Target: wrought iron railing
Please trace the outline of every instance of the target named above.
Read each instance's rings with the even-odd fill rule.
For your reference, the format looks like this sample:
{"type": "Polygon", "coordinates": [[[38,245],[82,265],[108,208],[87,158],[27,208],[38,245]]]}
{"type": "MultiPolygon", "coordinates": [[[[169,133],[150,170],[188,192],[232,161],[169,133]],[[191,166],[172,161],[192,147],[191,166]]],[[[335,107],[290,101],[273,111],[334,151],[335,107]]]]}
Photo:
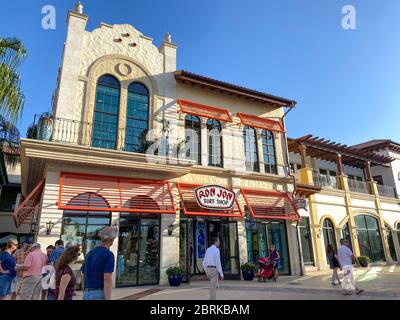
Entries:
{"type": "Polygon", "coordinates": [[[379,185],[378,183],[377,187],[379,195],[381,196],[395,198],[397,197],[397,195],[394,187],[383,185],[379,185]]]}
{"type": "Polygon", "coordinates": [[[315,185],[322,188],[328,188],[337,189],[339,188],[338,185],[337,177],[333,176],[322,175],[317,173],[314,173],[313,176],[314,185],[315,185]]]}
{"type": "Polygon", "coordinates": [[[348,184],[350,191],[355,192],[361,193],[370,194],[370,191],[369,184],[363,181],[360,181],[352,179],[348,179],[348,184]]]}

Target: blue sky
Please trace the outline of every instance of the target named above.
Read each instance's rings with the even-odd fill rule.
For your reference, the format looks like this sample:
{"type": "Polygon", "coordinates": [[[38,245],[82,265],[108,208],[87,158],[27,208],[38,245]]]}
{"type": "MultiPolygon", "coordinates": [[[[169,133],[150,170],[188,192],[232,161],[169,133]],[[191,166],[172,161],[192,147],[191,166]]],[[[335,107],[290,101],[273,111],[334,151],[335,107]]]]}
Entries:
{"type": "MultiPolygon", "coordinates": [[[[167,1],[155,0],[138,1],[134,0],[83,0],[84,12],[89,15],[88,30],[92,30],[103,21],[111,24],[128,23],[146,35],[152,37],[157,47],[168,30],[178,45],[178,69],[183,69],[221,80],[297,100],[298,105],[287,117],[288,136],[297,137],[309,133],[350,145],[371,139],[389,138],[400,142],[399,120],[400,116],[400,0],[279,0],[206,0],[198,1],[176,0],[167,1]],[[357,30],[345,30],[341,27],[342,7],[350,3],[356,8],[357,30]]],[[[22,86],[27,99],[22,117],[18,125],[23,137],[35,114],[51,110],[51,97],[55,88],[57,72],[61,62],[61,54],[66,35],[66,12],[74,7],[75,0],[23,0],[3,2],[0,14],[0,37],[16,36],[22,40],[29,52],[29,57],[21,68],[22,86]],[[42,7],[49,4],[54,5],[57,11],[57,30],[45,30],[41,29],[42,7]]]]}

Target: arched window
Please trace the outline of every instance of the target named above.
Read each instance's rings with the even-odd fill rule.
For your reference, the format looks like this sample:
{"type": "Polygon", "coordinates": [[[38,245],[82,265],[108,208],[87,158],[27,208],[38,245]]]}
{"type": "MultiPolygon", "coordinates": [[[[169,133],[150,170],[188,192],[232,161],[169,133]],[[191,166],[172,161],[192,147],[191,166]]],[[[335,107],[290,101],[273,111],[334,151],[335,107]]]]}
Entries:
{"type": "MultiPolygon", "coordinates": [[[[97,211],[88,211],[64,210],[61,237],[65,245],[69,242],[73,244],[82,244],[84,253],[86,253],[92,249],[100,243],[100,237],[99,232],[105,227],[111,225],[111,212],[97,211]]],[[[87,206],[99,208],[108,208],[109,206],[106,200],[98,194],[92,193],[84,193],[74,197],[68,202],[67,206],[87,206]]]]}
{"type": "Polygon", "coordinates": [[[212,119],[208,119],[207,123],[208,143],[208,159],[209,157],[208,164],[210,166],[223,167],[223,159],[222,144],[222,140],[221,129],[222,131],[221,123],[217,120],[212,119]]]}
{"type": "Polygon", "coordinates": [[[347,240],[349,244],[350,249],[353,250],[351,236],[350,231],[349,224],[347,221],[342,228],[342,238],[347,240]]]}
{"type": "Polygon", "coordinates": [[[142,83],[134,82],[129,85],[128,90],[127,116],[126,125],[125,146],[124,151],[138,152],[141,153],[145,152],[146,140],[146,135],[148,130],[149,116],[149,91],[142,83]]]}
{"type": "Polygon", "coordinates": [[[361,255],[369,257],[371,262],[380,261],[384,261],[385,259],[382,242],[381,235],[379,228],[379,224],[377,218],[367,215],[358,215],[354,217],[357,230],[357,235],[360,252],[361,255]]]}
{"type": "Polygon", "coordinates": [[[120,94],[120,85],[118,80],[112,76],[108,75],[103,75],[98,80],[97,85],[94,115],[94,119],[92,131],[92,146],[95,147],[110,149],[116,149],[117,141],[118,121],[120,94]]]}
{"type": "Polygon", "coordinates": [[[276,158],[275,147],[274,136],[272,132],[266,129],[262,130],[262,138],[263,152],[264,162],[265,172],[268,173],[277,174],[277,169],[276,158]]]}
{"type": "Polygon", "coordinates": [[[314,259],[312,243],[312,238],[311,234],[309,217],[302,217],[301,222],[299,226],[300,230],[300,236],[302,248],[303,260],[305,265],[314,265],[314,259]]]}
{"type": "Polygon", "coordinates": [[[325,219],[323,223],[323,234],[325,245],[325,250],[328,244],[331,244],[335,249],[336,250],[337,248],[335,232],[333,225],[333,224],[330,219],[325,219]]]}
{"type": "Polygon", "coordinates": [[[244,129],[244,140],[245,160],[246,170],[248,171],[252,171],[259,172],[258,152],[257,145],[256,131],[255,129],[251,127],[245,126],[244,129]]]}
{"type": "Polygon", "coordinates": [[[386,231],[388,244],[391,257],[393,261],[397,261],[396,251],[395,249],[393,237],[392,231],[390,227],[386,224],[385,225],[386,231]]]}
{"type": "Polygon", "coordinates": [[[186,154],[186,158],[197,161],[197,164],[201,164],[201,122],[199,117],[191,115],[186,115],[185,120],[185,128],[186,154]]]}

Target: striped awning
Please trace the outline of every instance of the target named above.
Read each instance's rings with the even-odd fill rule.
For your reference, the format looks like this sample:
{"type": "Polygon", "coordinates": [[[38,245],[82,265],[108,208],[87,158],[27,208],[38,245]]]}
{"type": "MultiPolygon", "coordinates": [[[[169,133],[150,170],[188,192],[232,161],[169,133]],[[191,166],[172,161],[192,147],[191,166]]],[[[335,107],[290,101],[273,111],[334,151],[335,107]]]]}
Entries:
{"type": "Polygon", "coordinates": [[[258,219],[276,219],[293,220],[300,220],[301,218],[296,209],[291,199],[287,193],[283,192],[249,189],[243,189],[242,187],[241,192],[251,216],[258,219]]]}
{"type": "Polygon", "coordinates": [[[109,176],[75,173],[67,173],[63,172],[60,176],[60,182],[58,204],[58,208],[62,210],[106,211],[113,212],[176,214],[170,183],[159,180],[147,180],[109,176]]]}
{"type": "Polygon", "coordinates": [[[228,110],[226,109],[202,104],[181,99],[177,101],[180,107],[179,111],[185,113],[189,114],[218,120],[228,122],[233,122],[232,118],[228,110]]]}
{"type": "Polygon", "coordinates": [[[264,129],[272,131],[284,133],[285,131],[283,126],[280,121],[251,115],[246,114],[239,112],[237,114],[238,118],[239,117],[242,124],[251,127],[264,129]]]}

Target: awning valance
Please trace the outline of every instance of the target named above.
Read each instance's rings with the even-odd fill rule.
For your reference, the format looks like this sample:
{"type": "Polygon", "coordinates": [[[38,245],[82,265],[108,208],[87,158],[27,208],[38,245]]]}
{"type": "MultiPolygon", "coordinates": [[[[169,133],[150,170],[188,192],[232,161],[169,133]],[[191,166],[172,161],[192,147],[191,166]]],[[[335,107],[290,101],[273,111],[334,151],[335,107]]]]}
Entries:
{"type": "Polygon", "coordinates": [[[272,219],[297,220],[301,219],[291,199],[287,193],[283,192],[270,191],[249,189],[243,189],[242,187],[241,191],[250,214],[253,218],[262,219],[272,219]]]}
{"type": "Polygon", "coordinates": [[[270,119],[251,115],[246,114],[239,112],[238,111],[237,115],[240,119],[242,124],[252,127],[264,129],[272,131],[284,133],[285,131],[283,126],[280,121],[270,119]]]}
{"type": "Polygon", "coordinates": [[[177,101],[180,108],[180,112],[194,115],[218,120],[228,122],[233,122],[232,118],[228,110],[223,108],[201,104],[181,99],[177,101]]]}
{"type": "Polygon", "coordinates": [[[42,179],[34,189],[18,207],[13,214],[14,222],[17,228],[22,224],[28,219],[32,217],[35,213],[35,211],[39,209],[40,203],[41,198],[45,183],[45,179],[42,179]]]}
{"type": "Polygon", "coordinates": [[[177,186],[179,192],[181,203],[181,207],[185,215],[200,216],[230,217],[239,218],[243,218],[244,214],[239,204],[237,199],[235,199],[232,208],[228,210],[216,210],[206,209],[199,206],[196,200],[195,193],[195,189],[201,185],[192,184],[178,183],[177,186]]]}
{"type": "Polygon", "coordinates": [[[111,212],[151,213],[170,214],[176,213],[170,185],[168,182],[159,180],[148,180],[118,177],[75,173],[61,173],[58,203],[58,208],[62,210],[106,211],[111,212]]]}

